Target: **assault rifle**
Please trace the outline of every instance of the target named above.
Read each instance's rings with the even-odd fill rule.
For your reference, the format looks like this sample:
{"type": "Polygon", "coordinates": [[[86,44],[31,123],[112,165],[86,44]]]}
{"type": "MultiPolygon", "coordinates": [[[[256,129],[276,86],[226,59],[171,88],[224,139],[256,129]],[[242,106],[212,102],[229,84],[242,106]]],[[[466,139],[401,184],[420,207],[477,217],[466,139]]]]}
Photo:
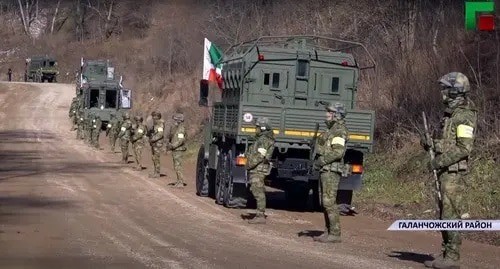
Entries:
{"type": "MultiPolygon", "coordinates": [[[[422,112],[423,121],[425,133],[425,139],[430,143],[429,154],[432,162],[435,158],[435,146],[430,134],[426,116],[425,112],[422,112]]],[[[435,183],[435,187],[437,194],[438,199],[441,204],[442,199],[440,189],[440,184],[436,169],[433,170],[433,175],[435,183]]]]}

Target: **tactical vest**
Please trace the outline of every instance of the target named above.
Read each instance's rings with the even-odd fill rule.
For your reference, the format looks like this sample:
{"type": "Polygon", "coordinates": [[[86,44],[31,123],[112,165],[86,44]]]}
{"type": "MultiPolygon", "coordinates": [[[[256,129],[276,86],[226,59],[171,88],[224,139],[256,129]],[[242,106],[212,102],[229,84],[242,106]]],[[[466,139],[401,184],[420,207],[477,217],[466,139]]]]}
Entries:
{"type": "MultiPolygon", "coordinates": [[[[344,139],[346,144],[348,139],[347,130],[342,122],[335,122],[332,127],[322,134],[318,140],[319,147],[318,151],[319,155],[323,155],[332,149],[332,140],[336,137],[338,132],[346,133],[344,139]]],[[[344,145],[344,152],[340,160],[323,166],[321,167],[320,171],[325,172],[335,172],[341,174],[341,176],[346,177],[352,174],[350,165],[345,163],[343,158],[345,153],[345,149],[346,145],[344,145]]]]}
{"type": "Polygon", "coordinates": [[[249,160],[247,161],[251,162],[254,155],[263,153],[266,155],[264,161],[260,163],[254,168],[249,171],[259,173],[265,175],[269,175],[273,167],[271,162],[269,162],[272,156],[274,149],[274,138],[270,135],[262,134],[257,137],[256,141],[250,147],[248,156],[249,160]],[[265,152],[259,152],[259,149],[263,150],[264,148],[265,152]]]}

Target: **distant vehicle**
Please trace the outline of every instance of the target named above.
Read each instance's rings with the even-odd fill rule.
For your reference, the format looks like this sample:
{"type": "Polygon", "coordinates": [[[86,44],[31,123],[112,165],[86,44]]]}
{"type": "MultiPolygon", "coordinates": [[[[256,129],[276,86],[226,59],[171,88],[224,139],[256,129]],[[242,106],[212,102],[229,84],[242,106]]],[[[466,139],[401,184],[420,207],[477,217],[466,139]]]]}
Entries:
{"type": "Polygon", "coordinates": [[[26,82],[30,81],[35,82],[40,82],[42,83],[46,81],[50,83],[57,82],[57,77],[59,73],[57,66],[57,61],[53,57],[45,56],[35,56],[31,58],[26,59],[26,63],[24,81],[26,82]]]}
{"type": "MultiPolygon", "coordinates": [[[[375,67],[375,62],[364,46],[360,43],[316,36],[284,36],[282,37],[264,37],[232,47],[223,57],[222,64],[223,87],[221,101],[213,103],[211,117],[205,127],[204,143],[200,147],[198,156],[196,186],[198,195],[215,197],[216,203],[229,207],[246,207],[248,191],[248,181],[244,167],[246,162],[245,151],[252,143],[255,130],[254,122],[256,118],[265,117],[270,119],[275,135],[275,150],[271,161],[273,168],[266,185],[284,190],[287,203],[293,207],[308,205],[309,194],[312,188],[314,206],[318,209],[321,205],[318,171],[313,173],[311,167],[315,154],[315,137],[322,135],[317,131],[320,125],[324,130],[325,104],[339,102],[345,105],[347,112],[345,121],[350,134],[343,162],[351,168],[339,183],[338,203],[350,205],[353,191],[360,188],[362,184],[363,164],[364,154],[373,151],[375,112],[356,108],[356,95],[360,70],[375,67]],[[362,48],[372,66],[360,67],[353,54],[345,52],[355,48],[362,48]]],[[[200,105],[207,105],[208,89],[202,80],[200,84],[200,105]]]]}
{"type": "Polygon", "coordinates": [[[84,60],[82,57],[81,62],[80,70],[77,75],[76,86],[76,94],[83,96],[82,103],[85,115],[91,113],[99,115],[104,126],[109,122],[111,113],[115,113],[119,119],[121,116],[122,112],[129,111],[132,107],[132,91],[123,87],[122,82],[123,79],[120,75],[119,80],[115,78],[114,68],[108,60],[84,60]]]}

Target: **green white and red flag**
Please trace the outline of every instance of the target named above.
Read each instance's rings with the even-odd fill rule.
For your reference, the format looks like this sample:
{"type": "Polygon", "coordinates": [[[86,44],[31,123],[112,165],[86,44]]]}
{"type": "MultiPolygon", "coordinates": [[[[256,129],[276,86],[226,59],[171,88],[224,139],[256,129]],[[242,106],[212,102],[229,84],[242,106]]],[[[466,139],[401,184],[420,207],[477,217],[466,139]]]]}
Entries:
{"type": "Polygon", "coordinates": [[[222,66],[221,61],[223,56],[221,49],[214,44],[206,38],[204,40],[204,52],[203,75],[203,79],[209,82],[216,83],[221,90],[223,86],[223,80],[221,72],[222,66]]]}

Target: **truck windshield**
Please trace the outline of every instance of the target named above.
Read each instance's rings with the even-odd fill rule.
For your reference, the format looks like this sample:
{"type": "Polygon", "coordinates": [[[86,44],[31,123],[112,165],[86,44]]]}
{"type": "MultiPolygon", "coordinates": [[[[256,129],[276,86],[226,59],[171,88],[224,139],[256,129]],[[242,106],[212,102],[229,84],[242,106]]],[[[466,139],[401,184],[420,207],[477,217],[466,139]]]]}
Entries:
{"type": "Polygon", "coordinates": [[[117,106],[117,95],[118,91],[116,90],[106,90],[105,108],[116,108],[117,106]]]}
{"type": "Polygon", "coordinates": [[[92,89],[90,92],[90,101],[89,99],[90,108],[96,107],[95,108],[99,107],[99,90],[97,89],[92,89]]]}

